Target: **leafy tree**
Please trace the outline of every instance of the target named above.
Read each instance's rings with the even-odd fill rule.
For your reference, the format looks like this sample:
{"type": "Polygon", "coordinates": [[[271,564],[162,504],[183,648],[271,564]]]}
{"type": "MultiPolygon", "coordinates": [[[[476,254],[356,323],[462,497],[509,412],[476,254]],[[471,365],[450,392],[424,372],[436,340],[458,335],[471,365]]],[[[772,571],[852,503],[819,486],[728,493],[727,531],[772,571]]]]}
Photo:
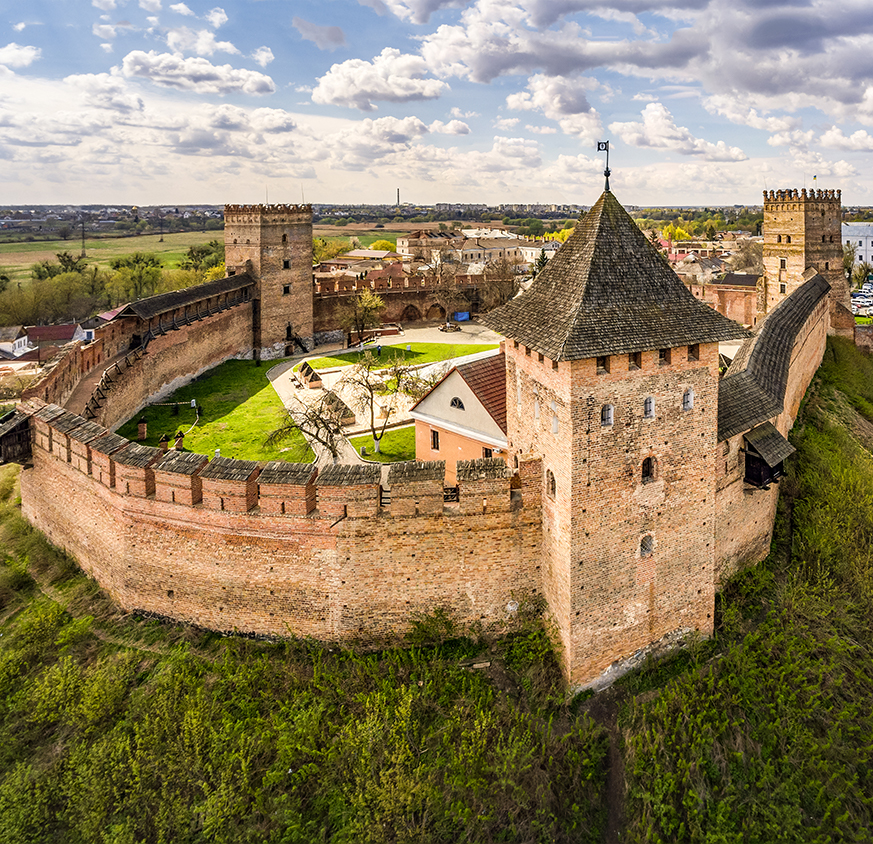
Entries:
{"type": "Polygon", "coordinates": [[[155,254],[137,252],[130,255],[114,259],[110,264],[115,271],[110,284],[110,289],[116,302],[126,301],[135,301],[153,295],[156,291],[161,281],[162,275],[162,264],[155,254]]]}
{"type": "Polygon", "coordinates": [[[204,281],[208,281],[217,280],[225,277],[227,273],[225,263],[222,262],[207,269],[204,275],[204,281]]]}
{"type": "Polygon", "coordinates": [[[386,239],[382,239],[371,244],[369,248],[374,251],[389,251],[393,252],[396,251],[396,243],[390,241],[386,239]]]}
{"type": "Polygon", "coordinates": [[[313,238],[313,261],[316,265],[322,262],[330,259],[350,250],[351,246],[350,241],[345,239],[333,239],[329,241],[324,238],[313,238]]]}
{"type": "Polygon", "coordinates": [[[868,276],[873,272],[873,265],[866,261],[862,261],[855,266],[852,273],[852,282],[855,287],[860,287],[868,280],[868,276]]]}
{"type": "Polygon", "coordinates": [[[857,248],[854,244],[845,244],[843,247],[843,267],[846,278],[851,278],[856,258],[857,248]]]}
{"type": "Polygon", "coordinates": [[[363,289],[344,303],[338,311],[339,325],[348,333],[354,329],[359,341],[367,329],[378,328],[381,324],[381,319],[385,304],[382,298],[371,290],[363,289]]]}
{"type": "Polygon", "coordinates": [[[707,240],[711,241],[716,238],[717,232],[715,225],[711,221],[707,224],[705,232],[707,240]]]}
{"type": "Polygon", "coordinates": [[[71,227],[65,224],[59,227],[57,231],[58,235],[65,241],[68,239],[71,233],[71,227]]]}
{"type": "Polygon", "coordinates": [[[467,295],[458,287],[457,278],[459,267],[454,258],[454,252],[447,247],[440,250],[434,259],[423,271],[427,286],[431,288],[435,301],[444,311],[447,324],[450,320],[451,314],[463,310],[468,303],[467,295]]]}
{"type": "Polygon", "coordinates": [[[31,269],[31,274],[34,279],[48,279],[67,272],[75,272],[79,273],[84,272],[87,265],[86,257],[80,256],[74,256],[67,252],[56,253],[57,262],[45,260],[33,265],[31,269]]]}
{"type": "Polygon", "coordinates": [[[189,248],[186,256],[181,265],[183,269],[206,270],[224,262],[224,242],[216,239],[204,244],[196,245],[189,248]]]}

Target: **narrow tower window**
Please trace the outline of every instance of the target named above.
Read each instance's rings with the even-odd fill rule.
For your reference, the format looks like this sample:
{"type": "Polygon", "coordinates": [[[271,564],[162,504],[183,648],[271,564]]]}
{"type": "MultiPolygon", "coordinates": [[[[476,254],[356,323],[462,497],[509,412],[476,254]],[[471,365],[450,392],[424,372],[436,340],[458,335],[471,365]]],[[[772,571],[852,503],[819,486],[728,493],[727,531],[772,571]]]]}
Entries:
{"type": "Polygon", "coordinates": [[[642,467],[642,483],[648,483],[654,481],[656,478],[656,469],[654,457],[648,457],[643,460],[642,467]]]}
{"type": "Polygon", "coordinates": [[[636,352],[628,354],[628,367],[629,371],[641,369],[642,359],[641,352],[636,352]]]}
{"type": "Polygon", "coordinates": [[[614,407],[608,403],[601,408],[601,425],[605,427],[613,425],[614,411],[614,407]]]}
{"type": "Polygon", "coordinates": [[[650,556],[654,550],[654,537],[650,534],[643,536],[640,542],[640,556],[650,556]]]}
{"type": "Polygon", "coordinates": [[[655,401],[653,397],[646,397],[644,401],[644,418],[650,419],[655,417],[655,401]]]}
{"type": "Polygon", "coordinates": [[[688,346],[688,361],[699,361],[699,344],[693,344],[688,346]]]}
{"type": "Polygon", "coordinates": [[[668,347],[664,349],[659,349],[658,355],[659,355],[658,361],[660,365],[669,365],[671,362],[671,351],[668,347]]]}
{"type": "Polygon", "coordinates": [[[597,374],[607,374],[609,371],[609,356],[600,356],[596,358],[596,366],[597,374]]]}
{"type": "Polygon", "coordinates": [[[552,429],[552,433],[558,434],[559,430],[559,422],[557,414],[557,406],[555,401],[550,401],[550,407],[552,415],[551,421],[552,429]]]}
{"type": "Polygon", "coordinates": [[[682,410],[687,411],[692,409],[694,404],[694,394],[693,389],[690,388],[684,392],[682,402],[682,410]]]}
{"type": "Polygon", "coordinates": [[[555,477],[551,470],[547,470],[546,475],[546,488],[548,496],[554,498],[556,494],[556,482],[555,477]]]}

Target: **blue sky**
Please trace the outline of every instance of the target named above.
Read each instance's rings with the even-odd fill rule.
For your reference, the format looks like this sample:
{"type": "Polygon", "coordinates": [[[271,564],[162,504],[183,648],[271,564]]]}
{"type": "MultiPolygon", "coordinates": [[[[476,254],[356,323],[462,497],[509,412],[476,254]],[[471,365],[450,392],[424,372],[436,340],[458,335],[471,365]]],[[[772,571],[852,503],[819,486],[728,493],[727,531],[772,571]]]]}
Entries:
{"type": "Polygon", "coordinates": [[[409,202],[521,202],[592,203],[602,190],[602,161],[595,151],[596,140],[611,140],[612,188],[625,204],[758,204],[763,188],[817,186],[843,189],[843,204],[873,204],[873,6],[869,0],[655,0],[413,0],[234,0],[172,2],[168,0],[0,0],[0,203],[109,203],[392,202],[397,188],[409,202]]]}

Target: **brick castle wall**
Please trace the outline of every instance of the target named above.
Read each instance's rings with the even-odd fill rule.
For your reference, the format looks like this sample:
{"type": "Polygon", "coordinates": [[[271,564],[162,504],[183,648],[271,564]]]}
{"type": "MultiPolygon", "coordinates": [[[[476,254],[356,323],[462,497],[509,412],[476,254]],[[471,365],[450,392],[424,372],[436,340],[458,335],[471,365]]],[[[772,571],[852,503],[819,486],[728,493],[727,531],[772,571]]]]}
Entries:
{"type": "MultiPolygon", "coordinates": [[[[191,483],[150,467],[117,464],[108,456],[113,472],[101,464],[97,439],[91,461],[67,462],[68,443],[78,441],[75,429],[68,435],[35,418],[33,467],[21,472],[23,514],[55,544],[67,550],[126,610],[145,610],[214,629],[314,637],[325,640],[381,637],[406,631],[412,614],[450,605],[463,621],[501,621],[510,600],[539,590],[538,561],[540,525],[537,484],[522,486],[521,497],[510,495],[508,477],[499,482],[499,496],[492,482],[470,481],[461,493],[461,502],[429,515],[404,515],[379,506],[379,485],[316,486],[314,496],[311,477],[299,486],[288,485],[286,500],[298,504],[277,515],[275,485],[266,490],[268,506],[261,508],[258,487],[249,480],[221,481],[227,495],[241,500],[254,491],[250,509],[222,510],[206,495],[207,479],[203,479],[203,503],[191,506],[177,493],[191,483]]],[[[391,488],[400,500],[422,496],[417,488],[407,497],[401,483],[391,488]]],[[[539,463],[525,477],[539,479],[539,463]]]]}
{"type": "Polygon", "coordinates": [[[250,357],[252,344],[252,303],[243,303],[232,308],[157,337],[149,343],[146,355],[115,378],[95,421],[113,430],[130,418],[147,404],[168,395],[201,373],[231,358],[250,357]]]}

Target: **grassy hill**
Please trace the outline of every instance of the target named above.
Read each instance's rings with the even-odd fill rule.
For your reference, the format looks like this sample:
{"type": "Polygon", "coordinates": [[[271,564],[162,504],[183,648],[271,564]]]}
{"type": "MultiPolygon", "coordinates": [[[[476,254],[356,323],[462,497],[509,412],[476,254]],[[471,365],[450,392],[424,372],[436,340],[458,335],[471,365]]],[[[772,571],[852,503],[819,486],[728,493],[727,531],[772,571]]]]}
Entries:
{"type": "Polygon", "coordinates": [[[549,641],[531,605],[508,630],[458,630],[443,611],[417,620],[407,641],[372,654],[307,642],[266,642],[211,634],[171,623],[121,615],[97,588],[22,521],[15,503],[15,469],[0,469],[0,542],[6,553],[0,592],[0,842],[483,842],[767,842],[870,841],[873,824],[873,564],[873,362],[840,339],[833,340],[792,435],[797,450],[784,481],[773,551],[766,562],[731,579],[719,597],[716,636],[664,661],[650,663],[605,692],[566,699],[549,641]]]}

